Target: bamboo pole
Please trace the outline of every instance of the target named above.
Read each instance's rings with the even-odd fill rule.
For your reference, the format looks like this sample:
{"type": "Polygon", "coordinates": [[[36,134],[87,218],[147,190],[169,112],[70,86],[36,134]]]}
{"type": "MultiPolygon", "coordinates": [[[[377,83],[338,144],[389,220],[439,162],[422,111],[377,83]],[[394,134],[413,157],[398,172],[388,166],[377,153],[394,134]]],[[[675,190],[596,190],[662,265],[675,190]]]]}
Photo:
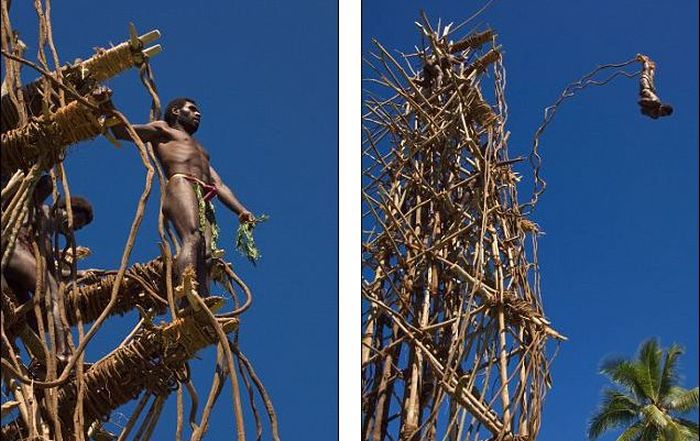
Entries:
{"type": "Polygon", "coordinates": [[[368,62],[375,74],[364,114],[363,167],[363,228],[367,229],[363,243],[363,265],[367,270],[361,293],[366,301],[362,355],[363,381],[363,440],[383,441],[396,436],[402,439],[512,440],[517,435],[536,436],[543,390],[529,387],[547,367],[533,366],[546,358],[544,342],[550,337],[561,338],[542,313],[536,270],[525,254],[524,240],[529,234],[534,242],[538,231],[524,227],[528,222],[519,209],[516,188],[519,179],[512,169],[522,158],[508,158],[503,66],[494,31],[472,33],[451,43],[445,27],[432,27],[425,17],[419,25],[426,45],[399,58],[378,43],[368,62]],[[396,331],[384,334],[378,317],[383,317],[396,331]],[[522,335],[543,344],[531,344],[513,336],[522,335]],[[484,78],[488,70],[493,70],[491,86],[484,78]],[[390,399],[383,391],[403,391],[390,399]],[[388,409],[401,409],[400,415],[388,415],[388,409]],[[400,417],[390,430],[385,422],[400,417]],[[484,97],[495,96],[491,103],[484,97]]]}

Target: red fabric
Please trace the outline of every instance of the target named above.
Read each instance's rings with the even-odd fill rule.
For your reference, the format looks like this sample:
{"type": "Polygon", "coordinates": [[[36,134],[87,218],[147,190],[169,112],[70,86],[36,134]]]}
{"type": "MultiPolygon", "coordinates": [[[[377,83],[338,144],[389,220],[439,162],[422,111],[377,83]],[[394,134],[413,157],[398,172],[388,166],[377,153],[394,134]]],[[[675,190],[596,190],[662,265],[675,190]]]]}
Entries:
{"type": "Polygon", "coordinates": [[[206,203],[218,195],[218,191],[216,186],[206,183],[199,179],[189,175],[183,174],[178,173],[178,174],[172,176],[182,176],[187,180],[196,184],[203,188],[205,192],[203,199],[206,203]]]}

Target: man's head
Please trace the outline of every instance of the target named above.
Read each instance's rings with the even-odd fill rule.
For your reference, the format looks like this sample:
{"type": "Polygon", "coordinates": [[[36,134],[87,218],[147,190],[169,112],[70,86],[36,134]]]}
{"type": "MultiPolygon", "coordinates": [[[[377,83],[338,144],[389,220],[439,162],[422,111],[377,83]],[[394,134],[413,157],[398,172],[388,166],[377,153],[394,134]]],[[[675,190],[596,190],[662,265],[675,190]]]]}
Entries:
{"type": "MultiPolygon", "coordinates": [[[[71,199],[71,206],[73,213],[73,218],[74,230],[79,230],[93,221],[93,209],[89,201],[84,198],[77,196],[73,196],[71,199]]],[[[66,205],[66,199],[60,198],[57,206],[59,215],[61,219],[61,228],[67,231],[68,223],[66,205]]]]}
{"type": "Polygon", "coordinates": [[[199,126],[201,115],[195,101],[189,98],[176,98],[168,103],[165,111],[164,118],[165,122],[172,127],[179,124],[184,130],[191,134],[195,132],[199,126]]]}

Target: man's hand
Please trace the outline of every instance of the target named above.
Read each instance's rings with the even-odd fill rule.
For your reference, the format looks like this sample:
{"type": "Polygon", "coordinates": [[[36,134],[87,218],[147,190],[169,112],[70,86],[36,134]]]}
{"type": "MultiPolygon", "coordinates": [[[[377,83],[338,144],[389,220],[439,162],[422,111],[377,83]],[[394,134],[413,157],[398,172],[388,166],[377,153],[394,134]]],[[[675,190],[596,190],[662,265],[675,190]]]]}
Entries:
{"type": "Polygon", "coordinates": [[[243,224],[244,223],[250,223],[254,221],[255,217],[252,213],[248,211],[243,211],[239,216],[239,222],[243,224]]]}

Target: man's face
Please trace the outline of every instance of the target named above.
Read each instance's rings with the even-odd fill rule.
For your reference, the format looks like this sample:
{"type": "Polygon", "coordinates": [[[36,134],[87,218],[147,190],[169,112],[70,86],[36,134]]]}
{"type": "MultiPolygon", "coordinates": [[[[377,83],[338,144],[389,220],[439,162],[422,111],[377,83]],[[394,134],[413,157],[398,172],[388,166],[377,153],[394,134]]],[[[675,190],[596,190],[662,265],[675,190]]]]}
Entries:
{"type": "Polygon", "coordinates": [[[190,133],[194,133],[198,129],[201,118],[201,114],[199,110],[195,104],[191,102],[187,102],[177,111],[177,121],[190,133]]]}
{"type": "MultiPolygon", "coordinates": [[[[88,219],[86,213],[81,209],[74,209],[73,214],[73,230],[77,231],[81,229],[88,224],[88,219]]],[[[65,233],[68,231],[68,215],[65,209],[59,210],[59,215],[61,218],[61,227],[65,233]]]]}

